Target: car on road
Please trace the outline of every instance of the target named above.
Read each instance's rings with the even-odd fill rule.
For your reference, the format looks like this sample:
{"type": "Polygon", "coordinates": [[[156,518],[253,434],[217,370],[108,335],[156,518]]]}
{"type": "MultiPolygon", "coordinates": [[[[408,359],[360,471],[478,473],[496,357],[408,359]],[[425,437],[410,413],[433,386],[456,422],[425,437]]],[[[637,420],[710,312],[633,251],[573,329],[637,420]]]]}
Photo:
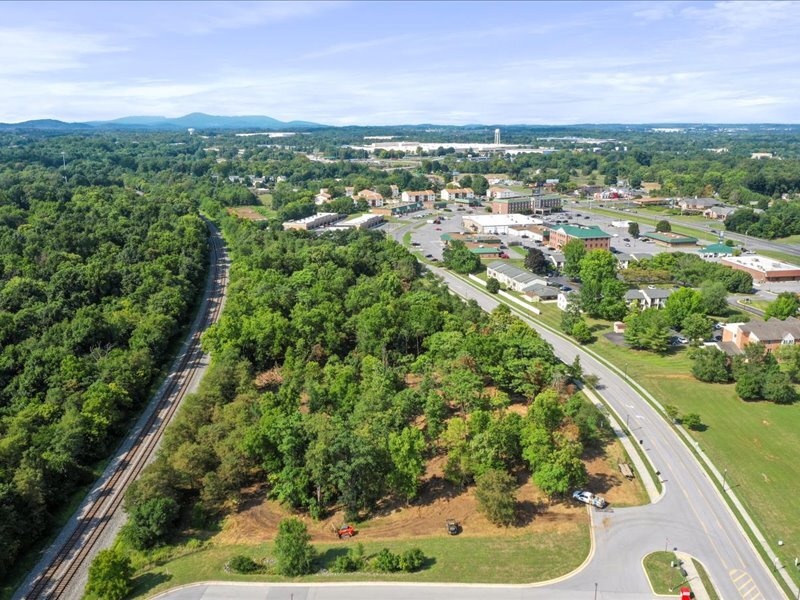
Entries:
{"type": "Polygon", "coordinates": [[[690,588],[684,586],[680,588],[680,600],[692,600],[693,596],[692,592],[690,588]]]}
{"type": "Polygon", "coordinates": [[[590,216],[586,216],[583,218],[587,220],[590,219],[590,216]]]}
{"type": "Polygon", "coordinates": [[[427,254],[426,253],[425,258],[430,258],[428,259],[432,258],[432,254],[427,254]]]}
{"type": "Polygon", "coordinates": [[[417,247],[421,245],[419,242],[411,242],[411,245],[417,247]]]}
{"type": "Polygon", "coordinates": [[[436,227],[435,230],[438,231],[442,231],[442,228],[440,227],[436,227]]]}

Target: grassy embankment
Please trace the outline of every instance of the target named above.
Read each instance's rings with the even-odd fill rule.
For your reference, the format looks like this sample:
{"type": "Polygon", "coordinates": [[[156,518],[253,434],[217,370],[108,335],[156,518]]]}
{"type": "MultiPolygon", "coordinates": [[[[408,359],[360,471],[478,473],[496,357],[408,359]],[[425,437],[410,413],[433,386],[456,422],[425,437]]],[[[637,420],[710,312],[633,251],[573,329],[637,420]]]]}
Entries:
{"type": "Polygon", "coordinates": [[[685,579],[677,568],[672,567],[672,562],[677,562],[677,556],[672,552],[659,551],[650,554],[645,557],[643,561],[643,566],[654,593],[660,595],[665,595],[674,596],[676,591],[682,584],[689,586],[685,583],[685,579]]]}
{"type": "MultiPolygon", "coordinates": [[[[175,548],[174,557],[139,571],[136,577],[133,598],[144,598],[169,588],[196,581],[218,580],[223,581],[288,581],[311,582],[372,581],[487,583],[523,583],[547,580],[567,573],[578,567],[587,557],[590,546],[588,523],[580,522],[573,528],[544,536],[531,534],[479,538],[442,536],[407,540],[372,541],[363,543],[367,557],[386,547],[395,553],[419,546],[430,560],[423,570],[410,574],[394,574],[362,573],[343,574],[323,573],[293,579],[269,575],[239,575],[227,572],[223,567],[233,555],[242,554],[260,560],[271,556],[272,543],[249,546],[212,546],[205,548],[175,548]]],[[[336,556],[344,553],[357,542],[357,538],[347,542],[315,545],[319,555],[319,567],[331,565],[336,556]]]]}

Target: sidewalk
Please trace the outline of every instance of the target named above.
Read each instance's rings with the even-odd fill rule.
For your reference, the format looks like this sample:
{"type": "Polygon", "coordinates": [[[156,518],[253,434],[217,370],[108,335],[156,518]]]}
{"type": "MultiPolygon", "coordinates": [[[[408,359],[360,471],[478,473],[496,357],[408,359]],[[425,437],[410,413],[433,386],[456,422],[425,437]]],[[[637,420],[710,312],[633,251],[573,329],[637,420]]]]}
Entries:
{"type": "Polygon", "coordinates": [[[687,574],[687,582],[690,586],[694,595],[695,600],[709,600],[709,596],[698,573],[691,556],[685,553],[676,551],[675,554],[680,561],[687,574]]]}

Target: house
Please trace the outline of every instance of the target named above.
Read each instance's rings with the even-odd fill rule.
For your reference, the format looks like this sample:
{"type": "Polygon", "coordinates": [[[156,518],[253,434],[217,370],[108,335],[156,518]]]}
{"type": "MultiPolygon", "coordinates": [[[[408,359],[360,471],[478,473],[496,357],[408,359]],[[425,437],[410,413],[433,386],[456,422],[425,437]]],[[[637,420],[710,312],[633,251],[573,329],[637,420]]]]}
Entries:
{"type": "Polygon", "coordinates": [[[332,200],[332,196],[329,192],[328,188],[321,188],[319,193],[315,196],[314,201],[315,199],[315,204],[319,205],[328,203],[332,200]]]}
{"type": "Polygon", "coordinates": [[[502,284],[511,289],[522,293],[526,287],[536,284],[543,286],[547,286],[547,281],[542,277],[508,263],[498,261],[491,263],[487,266],[487,276],[496,279],[502,284]]]}
{"type": "Polygon", "coordinates": [[[625,269],[629,268],[630,264],[637,261],[632,255],[625,253],[619,253],[615,253],[614,256],[617,261],[618,267],[620,269],[625,269]]]}
{"type": "Polygon", "coordinates": [[[371,190],[366,189],[359,192],[356,197],[367,202],[370,207],[382,207],[384,204],[384,200],[383,196],[379,193],[371,190]]]}
{"type": "Polygon", "coordinates": [[[736,211],[738,207],[720,206],[716,206],[707,209],[703,211],[703,215],[707,218],[718,220],[725,220],[728,216],[736,211]]]}
{"type": "Polygon", "coordinates": [[[573,296],[573,292],[566,293],[564,292],[560,292],[557,297],[557,306],[561,311],[566,311],[572,302],[573,296]]]}
{"type": "Polygon", "coordinates": [[[547,257],[550,262],[557,270],[561,270],[565,263],[565,256],[561,253],[553,252],[547,257]]]}
{"type": "Polygon", "coordinates": [[[550,286],[535,283],[526,287],[522,291],[522,293],[534,302],[543,302],[557,300],[557,298],[560,293],[558,289],[550,286]]]}
{"type": "Polygon", "coordinates": [[[432,190],[424,190],[420,191],[403,191],[401,198],[403,203],[414,202],[434,202],[436,199],[436,193],[432,190]]]}
{"type": "Polygon", "coordinates": [[[722,335],[722,343],[730,342],[735,345],[738,350],[743,350],[748,344],[759,342],[763,343],[768,351],[784,345],[793,345],[800,341],[800,320],[794,317],[790,317],[783,321],[773,318],[767,320],[753,319],[747,323],[729,323],[723,326],[722,335]]]}
{"type": "Polygon", "coordinates": [[[492,199],[505,199],[512,198],[520,196],[520,194],[514,191],[507,188],[492,186],[487,191],[487,198],[492,199]]]}
{"type": "Polygon", "coordinates": [[[677,205],[681,210],[683,212],[702,212],[716,205],[720,204],[720,202],[712,198],[695,198],[693,199],[683,199],[678,201],[677,205]]]}
{"type": "Polygon", "coordinates": [[[531,203],[530,210],[535,214],[548,214],[554,212],[560,211],[562,207],[562,200],[560,194],[546,194],[542,195],[535,195],[531,197],[531,203]]]}
{"type": "Polygon", "coordinates": [[[649,232],[641,235],[641,237],[653,240],[658,245],[668,247],[693,246],[697,244],[697,238],[678,234],[670,232],[649,232]]]}
{"type": "Polygon", "coordinates": [[[800,280],[800,266],[798,266],[769,258],[758,256],[726,256],[721,259],[721,264],[732,268],[750,273],[754,281],[759,282],[796,281],[800,280]]]}
{"type": "Polygon", "coordinates": [[[658,309],[663,308],[667,300],[674,291],[673,289],[652,288],[643,289],[628,290],[623,298],[629,306],[638,301],[639,307],[644,309],[649,308],[654,308],[658,309]]]}
{"type": "Polygon", "coordinates": [[[714,243],[698,250],[698,253],[704,258],[716,258],[722,256],[732,256],[734,252],[734,248],[721,243],[714,243]]]}
{"type": "Polygon", "coordinates": [[[345,196],[348,197],[352,198],[354,195],[354,187],[352,186],[349,186],[345,187],[345,196]]]}
{"type": "Polygon", "coordinates": [[[581,241],[587,251],[599,249],[609,250],[610,246],[611,235],[603,231],[597,227],[582,227],[570,225],[561,225],[556,228],[551,229],[548,244],[552,249],[561,250],[569,241],[577,239],[581,241]]]}
{"type": "Polygon", "coordinates": [[[766,159],[770,159],[774,158],[774,154],[771,152],[753,152],[755,153],[751,153],[751,157],[749,158],[756,160],[766,159]]]}
{"type": "Polygon", "coordinates": [[[389,186],[391,191],[391,197],[393,198],[397,198],[400,196],[400,192],[398,186],[393,184],[389,186]]]}
{"type": "Polygon", "coordinates": [[[456,188],[450,189],[446,188],[441,191],[441,199],[446,201],[467,200],[474,199],[474,191],[470,188],[456,188]]]}

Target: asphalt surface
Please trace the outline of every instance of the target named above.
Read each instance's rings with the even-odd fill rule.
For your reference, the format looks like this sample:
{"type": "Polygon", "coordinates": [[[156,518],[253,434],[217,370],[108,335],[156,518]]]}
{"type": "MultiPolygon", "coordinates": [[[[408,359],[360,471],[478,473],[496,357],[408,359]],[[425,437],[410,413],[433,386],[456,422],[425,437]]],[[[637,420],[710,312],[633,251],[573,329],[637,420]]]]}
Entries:
{"type": "MultiPolygon", "coordinates": [[[[654,598],[641,565],[643,557],[653,551],[671,549],[692,555],[704,564],[716,590],[722,599],[771,600],[786,597],[773,576],[772,569],[759,556],[723,499],[716,483],[712,482],[697,460],[664,418],[619,375],[585,351],[516,310],[511,309],[524,321],[539,332],[553,347],[560,359],[570,364],[578,354],[585,372],[597,374],[600,380],[598,391],[616,413],[620,421],[628,421],[643,450],[660,473],[664,488],[662,497],[651,505],[591,512],[594,548],[591,560],[576,574],[542,585],[520,586],[488,586],[420,584],[358,584],[282,585],[260,584],[245,586],[230,584],[201,584],[165,593],[158,597],[173,600],[251,599],[331,600],[380,598],[390,600],[404,598],[447,600],[454,598],[476,598],[498,600],[526,598],[568,600],[584,598],[628,600],[654,598]]],[[[491,311],[499,305],[496,299],[441,268],[429,267],[459,296],[477,301],[484,310],[491,311]]],[[[390,234],[400,241],[412,224],[394,228],[390,234]]]]}

